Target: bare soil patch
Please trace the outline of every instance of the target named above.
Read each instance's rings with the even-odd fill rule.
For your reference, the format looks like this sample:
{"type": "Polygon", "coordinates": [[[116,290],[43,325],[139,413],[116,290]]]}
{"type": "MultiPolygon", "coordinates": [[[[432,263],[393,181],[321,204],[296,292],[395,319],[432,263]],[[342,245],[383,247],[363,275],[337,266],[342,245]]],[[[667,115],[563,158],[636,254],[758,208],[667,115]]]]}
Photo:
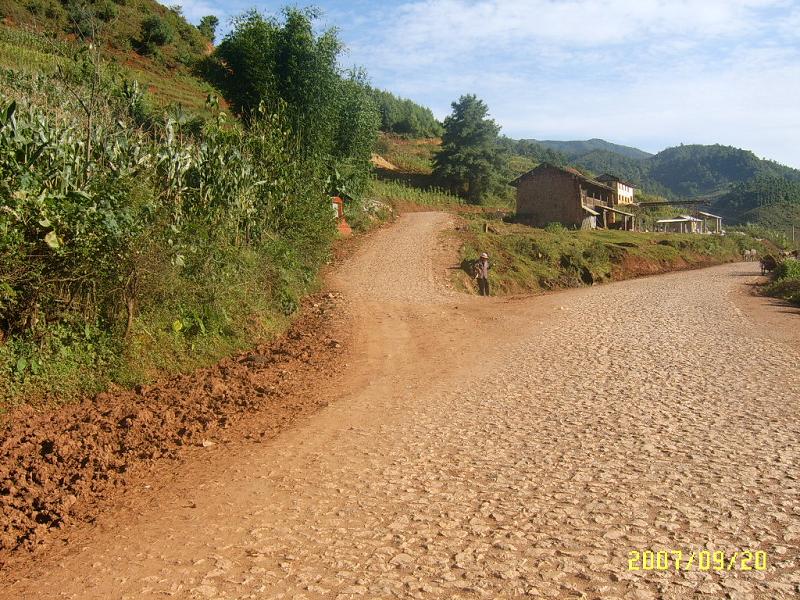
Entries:
{"type": "Polygon", "coordinates": [[[722,261],[707,257],[698,256],[696,261],[689,262],[682,257],[678,257],[673,260],[655,261],[638,255],[626,254],[620,263],[613,265],[612,270],[612,281],[619,281],[646,276],[656,275],[685,270],[711,267],[719,265],[722,261]]]}
{"type": "Polygon", "coordinates": [[[397,171],[398,167],[381,156],[376,154],[372,154],[371,159],[372,164],[379,169],[383,169],[391,171],[397,171]]]}
{"type": "Polygon", "coordinates": [[[763,295],[761,290],[769,282],[769,278],[759,275],[759,263],[741,263],[741,270],[734,275],[740,277],[743,285],[739,286],[733,294],[733,300],[741,311],[753,322],[756,327],[770,338],[786,344],[795,350],[800,352],[800,309],[783,300],[763,295]],[[789,319],[794,318],[798,320],[793,326],[789,319]]]}
{"type": "Polygon", "coordinates": [[[225,359],[212,367],[130,391],[116,390],[52,411],[39,412],[23,407],[7,416],[0,430],[0,564],[4,564],[15,551],[28,550],[64,534],[75,524],[94,522],[105,509],[115,505],[137,479],[145,475],[155,463],[180,459],[188,448],[207,447],[234,439],[248,438],[258,440],[271,437],[328,403],[322,391],[336,376],[334,366],[348,348],[347,320],[337,294],[325,293],[308,298],[299,317],[284,337],[252,351],[225,359]]]}

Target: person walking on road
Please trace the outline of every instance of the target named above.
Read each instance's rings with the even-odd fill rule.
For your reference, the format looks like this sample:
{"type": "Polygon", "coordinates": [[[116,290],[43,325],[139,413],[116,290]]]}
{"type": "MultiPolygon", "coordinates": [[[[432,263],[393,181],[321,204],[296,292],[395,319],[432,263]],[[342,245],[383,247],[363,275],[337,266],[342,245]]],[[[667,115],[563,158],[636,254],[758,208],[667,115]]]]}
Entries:
{"type": "Polygon", "coordinates": [[[488,254],[484,252],[480,256],[479,260],[475,264],[475,278],[477,281],[480,295],[485,296],[490,296],[488,276],[491,267],[488,254]]]}

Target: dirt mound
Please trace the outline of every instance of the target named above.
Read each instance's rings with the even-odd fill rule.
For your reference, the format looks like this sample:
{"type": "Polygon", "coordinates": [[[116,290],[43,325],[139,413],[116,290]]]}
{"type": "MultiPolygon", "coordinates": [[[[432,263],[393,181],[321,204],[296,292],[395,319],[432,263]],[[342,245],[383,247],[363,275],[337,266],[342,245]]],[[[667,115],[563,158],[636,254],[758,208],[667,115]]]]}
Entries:
{"type": "Polygon", "coordinates": [[[388,170],[393,171],[397,171],[398,167],[387,160],[381,156],[376,154],[371,154],[371,161],[374,166],[380,169],[388,170]]]}
{"type": "Polygon", "coordinates": [[[254,434],[248,428],[257,427],[257,436],[270,436],[290,425],[299,416],[308,414],[327,404],[319,392],[326,378],[334,377],[331,367],[344,351],[345,344],[335,338],[345,329],[337,295],[327,294],[309,298],[300,317],[285,336],[250,353],[225,359],[213,367],[134,390],[100,394],[93,399],[41,414],[24,407],[10,415],[0,429],[0,565],[12,550],[32,547],[73,523],[90,522],[121,493],[137,471],[162,460],[179,458],[185,446],[209,446],[229,429],[246,438],[254,434]]]}

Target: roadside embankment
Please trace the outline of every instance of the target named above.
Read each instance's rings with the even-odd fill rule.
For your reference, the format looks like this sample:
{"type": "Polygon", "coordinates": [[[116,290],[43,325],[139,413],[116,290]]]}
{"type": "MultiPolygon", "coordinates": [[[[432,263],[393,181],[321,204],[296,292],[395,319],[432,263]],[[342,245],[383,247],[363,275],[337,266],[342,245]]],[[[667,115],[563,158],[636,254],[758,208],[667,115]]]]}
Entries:
{"type": "Polygon", "coordinates": [[[0,566],[18,549],[30,549],[69,535],[70,526],[94,521],[104,510],[121,502],[143,478],[148,485],[154,484],[156,465],[174,465],[193,451],[242,439],[265,441],[326,404],[329,399],[323,392],[337,375],[330,365],[337,364],[348,347],[342,302],[335,293],[311,295],[286,334],[247,353],[233,355],[212,366],[130,390],[117,389],[51,410],[37,411],[25,405],[7,415],[0,427],[0,566]]]}
{"type": "Polygon", "coordinates": [[[515,294],[576,287],[674,271],[710,266],[741,260],[743,249],[762,247],[762,243],[748,236],[689,235],[644,233],[610,230],[576,231],[557,226],[540,229],[482,217],[466,217],[453,233],[460,244],[461,270],[454,274],[456,288],[468,291],[474,290],[471,275],[472,264],[481,252],[488,252],[493,262],[490,280],[494,294],[515,294]]]}
{"type": "Polygon", "coordinates": [[[787,259],[780,263],[776,269],[774,275],[774,281],[764,289],[768,295],[786,300],[794,304],[800,305],[800,262],[796,259],[787,259]]]}

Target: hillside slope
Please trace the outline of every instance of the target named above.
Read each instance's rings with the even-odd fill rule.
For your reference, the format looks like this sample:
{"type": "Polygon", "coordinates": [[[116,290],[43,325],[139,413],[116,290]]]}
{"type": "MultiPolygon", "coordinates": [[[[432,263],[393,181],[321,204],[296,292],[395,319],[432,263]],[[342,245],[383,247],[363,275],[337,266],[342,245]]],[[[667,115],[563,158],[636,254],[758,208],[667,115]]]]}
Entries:
{"type": "Polygon", "coordinates": [[[97,0],[81,5],[50,0],[35,0],[25,3],[15,0],[0,0],[0,68],[31,73],[52,74],[69,63],[81,49],[72,41],[93,40],[99,44],[103,59],[127,77],[138,80],[161,105],[178,104],[193,112],[203,112],[206,96],[216,90],[194,74],[194,67],[211,49],[211,41],[183,17],[179,7],[168,8],[153,0],[97,0]]]}

